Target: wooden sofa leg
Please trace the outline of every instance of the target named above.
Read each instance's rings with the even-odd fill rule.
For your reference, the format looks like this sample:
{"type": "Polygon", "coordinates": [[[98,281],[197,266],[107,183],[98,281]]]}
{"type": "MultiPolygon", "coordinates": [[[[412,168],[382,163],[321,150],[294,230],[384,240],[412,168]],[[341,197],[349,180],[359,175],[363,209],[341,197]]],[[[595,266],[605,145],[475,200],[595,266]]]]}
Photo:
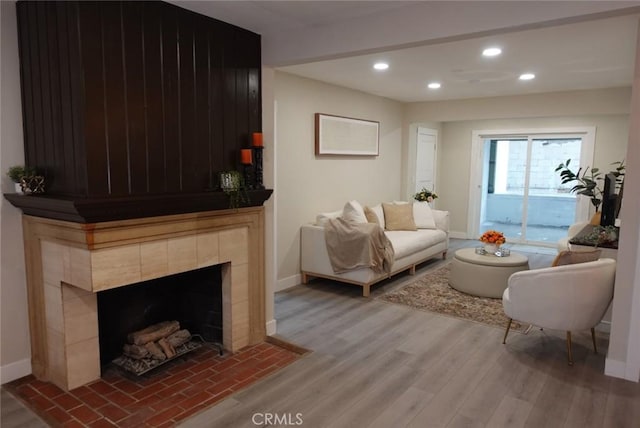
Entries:
{"type": "Polygon", "coordinates": [[[308,275],[306,273],[302,272],[302,279],[301,277],[302,284],[307,284],[308,282],[308,275]]]}
{"type": "Polygon", "coordinates": [[[444,251],[442,255],[442,259],[445,260],[446,260],[447,252],[448,251],[444,251]]]}
{"type": "Polygon", "coordinates": [[[370,295],[370,284],[366,284],[362,286],[363,288],[363,297],[369,297],[370,295]]]}
{"type": "Polygon", "coordinates": [[[416,271],[416,265],[412,265],[409,270],[409,274],[411,275],[415,275],[416,271]]]}

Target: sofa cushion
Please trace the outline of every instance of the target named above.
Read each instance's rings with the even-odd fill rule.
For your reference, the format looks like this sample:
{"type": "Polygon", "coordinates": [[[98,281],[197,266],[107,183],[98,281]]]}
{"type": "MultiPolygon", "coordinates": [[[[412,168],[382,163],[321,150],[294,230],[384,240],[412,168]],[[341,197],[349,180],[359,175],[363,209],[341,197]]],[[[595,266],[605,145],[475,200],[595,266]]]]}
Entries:
{"type": "Polygon", "coordinates": [[[552,263],[552,266],[560,266],[580,263],[584,263],[599,260],[601,254],[601,250],[595,249],[590,251],[561,251],[556,257],[552,263]]]}
{"type": "Polygon", "coordinates": [[[365,215],[364,210],[360,203],[355,200],[353,200],[346,203],[343,209],[342,218],[346,221],[352,223],[367,223],[367,219],[365,215]]]}
{"type": "Polygon", "coordinates": [[[391,242],[393,246],[395,254],[395,259],[397,260],[428,248],[441,242],[445,241],[447,237],[446,233],[438,229],[420,229],[416,231],[385,231],[385,233],[391,242]]]}
{"type": "Polygon", "coordinates": [[[374,223],[380,225],[380,222],[377,215],[371,207],[365,206],[364,208],[364,212],[368,222],[370,223],[374,223]]]}
{"type": "Polygon", "coordinates": [[[430,205],[426,202],[413,202],[413,213],[415,224],[418,229],[437,229],[435,221],[430,205]]]}
{"type": "Polygon", "coordinates": [[[343,210],[339,210],[337,211],[321,213],[320,213],[316,216],[316,220],[315,224],[318,226],[324,226],[329,219],[333,219],[337,218],[341,216],[343,212],[343,210]]]}
{"type": "Polygon", "coordinates": [[[413,209],[411,205],[407,204],[392,204],[384,203],[382,204],[385,220],[385,229],[390,230],[404,230],[413,231],[417,230],[413,217],[413,209]]]}

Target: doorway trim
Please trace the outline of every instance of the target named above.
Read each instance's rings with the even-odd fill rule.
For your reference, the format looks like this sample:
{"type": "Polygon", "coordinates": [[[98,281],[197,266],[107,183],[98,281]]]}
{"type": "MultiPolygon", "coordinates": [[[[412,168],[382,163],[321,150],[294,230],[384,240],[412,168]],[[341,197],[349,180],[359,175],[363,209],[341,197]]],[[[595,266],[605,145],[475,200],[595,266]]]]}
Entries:
{"type": "MultiPolygon", "coordinates": [[[[551,134],[558,135],[580,135],[583,142],[580,164],[593,166],[595,147],[596,127],[562,127],[560,128],[539,128],[484,130],[472,130],[470,171],[469,180],[469,204],[467,224],[467,239],[473,239],[479,235],[479,219],[481,206],[483,182],[483,167],[484,163],[483,146],[485,140],[491,138],[519,138],[526,139],[530,137],[535,138],[551,134]]],[[[576,219],[588,219],[591,210],[588,198],[578,198],[578,203],[576,211],[576,219]]]]}

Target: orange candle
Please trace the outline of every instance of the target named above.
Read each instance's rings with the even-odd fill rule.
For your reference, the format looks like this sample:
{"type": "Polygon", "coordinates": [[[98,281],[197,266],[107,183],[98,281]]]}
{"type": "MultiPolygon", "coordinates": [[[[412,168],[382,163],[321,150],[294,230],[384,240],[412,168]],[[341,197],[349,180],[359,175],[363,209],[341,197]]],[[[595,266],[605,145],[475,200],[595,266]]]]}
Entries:
{"type": "Polygon", "coordinates": [[[261,132],[254,132],[252,136],[252,145],[255,147],[263,147],[263,136],[261,132]]]}
{"type": "Polygon", "coordinates": [[[250,149],[241,149],[241,164],[246,165],[251,165],[252,163],[252,150],[250,149]]]}

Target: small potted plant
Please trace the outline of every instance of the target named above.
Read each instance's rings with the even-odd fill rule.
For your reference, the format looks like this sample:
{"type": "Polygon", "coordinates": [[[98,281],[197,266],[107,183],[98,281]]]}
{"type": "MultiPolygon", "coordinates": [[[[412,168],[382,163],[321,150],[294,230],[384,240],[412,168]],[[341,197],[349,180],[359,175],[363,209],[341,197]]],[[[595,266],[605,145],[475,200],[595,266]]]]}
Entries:
{"type": "Polygon", "coordinates": [[[434,199],[438,198],[438,195],[434,192],[423,187],[421,191],[417,192],[414,196],[414,199],[421,202],[426,202],[431,203],[434,199]]]}
{"type": "Polygon", "coordinates": [[[34,171],[32,168],[26,167],[22,165],[15,165],[10,167],[7,173],[8,176],[14,184],[16,193],[22,194],[24,193],[22,185],[22,179],[29,176],[34,175],[34,171]]]}
{"type": "Polygon", "coordinates": [[[229,198],[230,208],[239,208],[240,206],[249,202],[247,191],[242,175],[237,171],[226,171],[221,173],[220,174],[220,187],[229,198]]]}

